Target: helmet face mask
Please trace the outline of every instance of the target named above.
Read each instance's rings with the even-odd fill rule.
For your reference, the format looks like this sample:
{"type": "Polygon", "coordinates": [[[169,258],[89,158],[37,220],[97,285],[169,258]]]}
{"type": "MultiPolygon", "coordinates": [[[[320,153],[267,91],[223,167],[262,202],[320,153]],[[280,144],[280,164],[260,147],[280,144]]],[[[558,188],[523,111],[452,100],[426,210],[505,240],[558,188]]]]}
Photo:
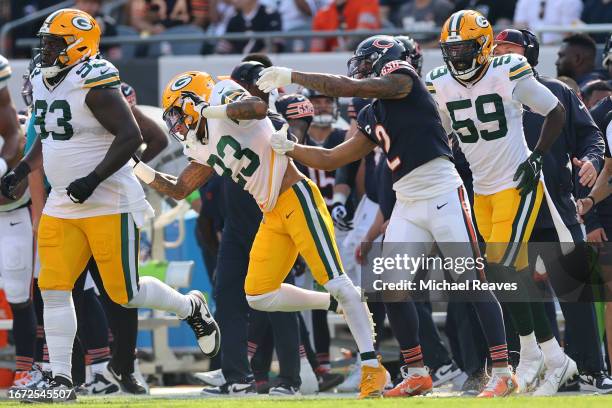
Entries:
{"type": "Polygon", "coordinates": [[[348,71],[348,76],[352,78],[359,79],[367,78],[371,76],[374,72],[374,64],[379,57],[376,53],[375,54],[356,56],[352,57],[347,63],[348,71]]]}
{"type": "Polygon", "coordinates": [[[468,40],[464,41],[449,42],[441,44],[442,53],[444,60],[451,69],[455,75],[463,79],[462,77],[469,78],[479,66],[476,61],[481,51],[481,47],[476,40],[468,40]]]}
{"type": "Polygon", "coordinates": [[[48,78],[55,76],[67,67],[60,61],[67,58],[66,53],[67,44],[63,37],[50,34],[39,34],[40,42],[40,51],[41,57],[39,66],[44,76],[48,78]]]}
{"type": "Polygon", "coordinates": [[[402,60],[405,53],[405,49],[402,43],[397,40],[393,37],[384,35],[376,35],[366,39],[359,44],[353,57],[347,62],[348,76],[359,79],[375,76],[379,76],[384,66],[391,61],[402,60]]]}

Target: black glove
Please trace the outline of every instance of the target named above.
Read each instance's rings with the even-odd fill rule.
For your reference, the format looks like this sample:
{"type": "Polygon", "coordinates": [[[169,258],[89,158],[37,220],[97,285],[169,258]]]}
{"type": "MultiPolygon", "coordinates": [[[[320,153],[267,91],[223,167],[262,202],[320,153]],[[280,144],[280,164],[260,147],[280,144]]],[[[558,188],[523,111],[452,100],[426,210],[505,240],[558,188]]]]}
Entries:
{"type": "Polygon", "coordinates": [[[536,189],[539,181],[543,165],[543,154],[535,149],[531,154],[526,161],[520,164],[517,169],[514,176],[513,181],[519,181],[517,188],[520,192],[520,196],[524,196],[536,189]]]}
{"type": "Polygon", "coordinates": [[[343,231],[349,231],[353,229],[352,220],[346,220],[347,215],[347,211],[345,205],[339,202],[337,202],[332,205],[331,210],[331,215],[335,226],[338,230],[343,231]]]}
{"type": "MultiPolygon", "coordinates": [[[[205,100],[195,93],[191,91],[182,91],[181,94],[181,98],[183,106],[184,106],[186,102],[190,100],[196,110],[201,114],[201,110],[209,105],[205,100]]],[[[184,113],[184,108],[183,111],[184,113]]]]}
{"type": "Polygon", "coordinates": [[[0,190],[2,194],[9,199],[16,200],[17,198],[14,193],[16,189],[19,185],[27,176],[31,171],[30,166],[24,162],[20,162],[15,168],[8,172],[5,176],[1,178],[0,183],[0,190]]]}
{"type": "Polygon", "coordinates": [[[75,203],[84,203],[92,194],[97,187],[102,181],[98,175],[93,171],[89,175],[75,180],[67,186],[67,194],[71,200],[75,203]]]}

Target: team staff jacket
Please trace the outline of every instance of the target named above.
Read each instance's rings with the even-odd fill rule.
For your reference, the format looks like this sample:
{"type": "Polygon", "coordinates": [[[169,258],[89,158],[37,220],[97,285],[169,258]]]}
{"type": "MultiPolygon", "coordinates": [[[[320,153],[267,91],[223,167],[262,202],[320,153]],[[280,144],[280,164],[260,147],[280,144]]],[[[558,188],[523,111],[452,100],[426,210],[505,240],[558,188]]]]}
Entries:
{"type": "MultiPolygon", "coordinates": [[[[566,112],[566,119],[562,132],[544,158],[543,170],[544,178],[549,193],[566,226],[574,225],[578,223],[575,204],[572,196],[574,192],[579,198],[588,195],[589,189],[580,185],[576,178],[578,172],[572,162],[573,157],[580,159],[587,157],[599,172],[603,164],[604,143],[601,132],[593,120],[586,107],[571,89],[561,82],[555,79],[536,75],[536,79],[550,90],[558,99],[564,107],[566,112]]],[[[523,122],[524,132],[529,148],[533,149],[537,143],[544,120],[544,117],[530,111],[528,107],[524,107],[523,122]]],[[[548,207],[543,205],[538,217],[535,228],[550,228],[554,227],[548,207]]],[[[588,232],[599,227],[596,216],[590,216],[585,219],[586,226],[588,232]]]]}

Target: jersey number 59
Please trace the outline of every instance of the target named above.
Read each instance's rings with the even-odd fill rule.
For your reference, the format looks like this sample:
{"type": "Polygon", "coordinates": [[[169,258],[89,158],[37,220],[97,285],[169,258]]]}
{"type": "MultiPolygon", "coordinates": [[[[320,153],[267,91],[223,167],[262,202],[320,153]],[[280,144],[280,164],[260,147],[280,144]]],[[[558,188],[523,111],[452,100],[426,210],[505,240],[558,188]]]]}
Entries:
{"type": "Polygon", "coordinates": [[[473,120],[468,118],[461,120],[456,119],[456,112],[462,110],[472,108],[472,101],[469,99],[447,102],[446,105],[452,121],[452,126],[462,143],[477,143],[479,136],[486,141],[498,139],[506,136],[508,130],[504,107],[501,96],[497,94],[485,94],[476,98],[474,105],[476,112],[476,116],[481,123],[485,123],[498,122],[498,129],[493,131],[484,129],[479,132],[473,120]],[[486,107],[493,107],[492,111],[486,112],[486,107]]]}

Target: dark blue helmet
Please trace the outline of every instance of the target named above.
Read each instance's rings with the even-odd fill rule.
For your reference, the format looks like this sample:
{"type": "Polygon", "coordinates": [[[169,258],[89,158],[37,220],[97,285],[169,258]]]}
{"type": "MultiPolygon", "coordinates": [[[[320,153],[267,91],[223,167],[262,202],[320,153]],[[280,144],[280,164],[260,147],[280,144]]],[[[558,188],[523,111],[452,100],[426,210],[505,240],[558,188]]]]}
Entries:
{"type": "Polygon", "coordinates": [[[411,37],[401,35],[403,36],[395,36],[395,39],[401,42],[405,49],[404,60],[410,63],[418,74],[421,75],[421,73],[423,62],[423,55],[419,43],[411,37]]]}
{"type": "Polygon", "coordinates": [[[352,77],[361,78],[368,77],[372,75],[380,76],[383,67],[389,62],[399,60],[404,60],[406,50],[401,42],[390,36],[384,35],[376,35],[366,39],[360,43],[355,51],[354,56],[347,62],[348,70],[348,76],[352,77]]]}
{"type": "Polygon", "coordinates": [[[261,72],[265,67],[261,62],[255,61],[246,61],[242,62],[235,67],[230,75],[231,79],[237,82],[249,84],[254,85],[258,79],[261,72]]]}
{"type": "Polygon", "coordinates": [[[295,119],[301,119],[307,121],[309,126],[314,116],[314,108],[311,102],[305,96],[298,94],[285,94],[276,100],[275,105],[277,112],[281,114],[286,120],[295,119]]]}

